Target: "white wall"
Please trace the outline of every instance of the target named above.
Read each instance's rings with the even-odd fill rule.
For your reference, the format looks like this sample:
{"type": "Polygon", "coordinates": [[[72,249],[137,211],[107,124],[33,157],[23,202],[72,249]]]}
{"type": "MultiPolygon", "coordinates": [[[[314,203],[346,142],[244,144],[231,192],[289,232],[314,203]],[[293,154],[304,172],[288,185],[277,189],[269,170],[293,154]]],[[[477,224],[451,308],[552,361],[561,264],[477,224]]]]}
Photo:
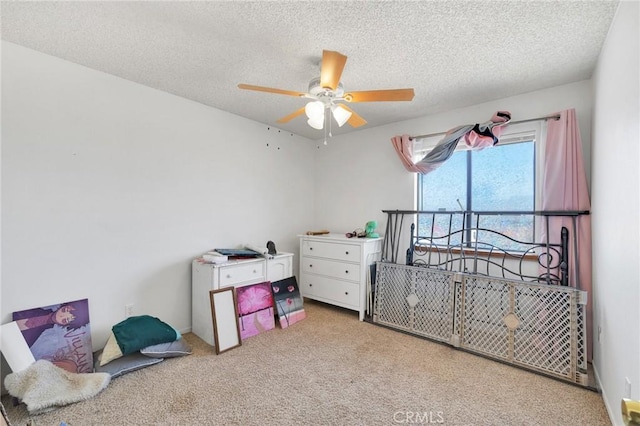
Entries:
{"type": "Polygon", "coordinates": [[[545,116],[569,108],[575,108],[582,136],[586,168],[589,175],[592,90],[590,80],[575,83],[485,103],[444,113],[373,128],[331,138],[326,146],[321,145],[317,152],[315,183],[316,192],[315,227],[328,229],[334,232],[347,232],[363,226],[369,220],[377,220],[379,233],[385,232],[386,218],[382,210],[413,210],[415,205],[414,174],[406,171],[389,141],[393,136],[402,134],[419,135],[441,132],[460,125],[488,121],[497,110],[511,111],[513,121],[545,116]]]}
{"type": "Polygon", "coordinates": [[[603,397],[614,424],[622,424],[619,407],[621,398],[626,397],[625,378],[631,381],[631,398],[640,400],[640,256],[639,199],[640,175],[638,169],[640,161],[640,127],[639,52],[640,3],[623,1],[620,5],[602,50],[594,78],[594,107],[592,165],[592,196],[594,329],[601,327],[600,341],[594,343],[594,367],[601,384],[603,397]]]}
{"type": "Polygon", "coordinates": [[[9,322],[14,311],[88,297],[94,350],[103,347],[111,327],[125,318],[125,304],[134,304],[134,314],[151,314],[185,332],[191,328],[191,259],[215,247],[230,248],[246,243],[262,246],[273,239],[279,251],[298,252],[296,235],[312,227],[313,203],[313,156],[315,145],[311,140],[270,129],[265,125],[12,44],[2,42],[2,278],[1,323],[9,322]]]}

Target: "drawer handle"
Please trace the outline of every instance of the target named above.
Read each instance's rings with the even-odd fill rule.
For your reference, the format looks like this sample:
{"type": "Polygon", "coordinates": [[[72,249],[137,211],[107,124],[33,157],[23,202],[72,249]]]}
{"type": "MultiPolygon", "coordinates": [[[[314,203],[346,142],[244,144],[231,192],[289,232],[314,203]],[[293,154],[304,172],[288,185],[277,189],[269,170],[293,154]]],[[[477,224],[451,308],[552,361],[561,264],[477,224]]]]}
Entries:
{"type": "Polygon", "coordinates": [[[345,274],[348,274],[350,272],[347,270],[345,270],[345,274]]]}
{"type": "Polygon", "coordinates": [[[310,269],[313,265],[311,264],[309,264],[310,269]]]}
{"type": "Polygon", "coordinates": [[[312,251],[313,249],[313,247],[309,247],[309,250],[312,251]]]}
{"type": "Polygon", "coordinates": [[[258,272],[254,269],[253,272],[254,274],[258,272]]]}
{"type": "Polygon", "coordinates": [[[226,278],[231,278],[231,275],[229,274],[227,274],[226,278]]]}
{"type": "Polygon", "coordinates": [[[310,287],[312,287],[314,285],[310,283],[309,286],[310,287]]]}
{"type": "Polygon", "coordinates": [[[347,255],[349,255],[349,252],[347,251],[344,253],[347,255]]]}
{"type": "Polygon", "coordinates": [[[350,293],[346,292],[345,291],[345,295],[348,295],[350,293]]]}

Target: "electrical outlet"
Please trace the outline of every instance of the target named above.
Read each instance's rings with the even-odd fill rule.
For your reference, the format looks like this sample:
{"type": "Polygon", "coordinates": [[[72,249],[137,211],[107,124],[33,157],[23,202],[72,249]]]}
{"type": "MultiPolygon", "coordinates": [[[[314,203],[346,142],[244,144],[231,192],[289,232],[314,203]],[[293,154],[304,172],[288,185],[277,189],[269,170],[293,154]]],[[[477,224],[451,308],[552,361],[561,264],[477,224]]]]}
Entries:
{"type": "Polygon", "coordinates": [[[125,313],[126,317],[130,317],[134,315],[134,305],[132,304],[127,304],[129,305],[125,305],[125,313]]]}
{"type": "Polygon", "coordinates": [[[625,398],[630,399],[631,399],[631,383],[628,377],[625,377],[625,398]]]}

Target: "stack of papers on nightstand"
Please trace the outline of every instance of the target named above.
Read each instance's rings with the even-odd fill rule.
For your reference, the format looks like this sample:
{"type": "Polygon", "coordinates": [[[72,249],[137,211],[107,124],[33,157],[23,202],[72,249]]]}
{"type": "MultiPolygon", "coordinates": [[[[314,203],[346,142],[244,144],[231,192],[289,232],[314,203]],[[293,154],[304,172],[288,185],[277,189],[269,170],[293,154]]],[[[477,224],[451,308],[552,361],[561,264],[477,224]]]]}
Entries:
{"type": "Polygon", "coordinates": [[[273,255],[270,255],[267,248],[259,248],[258,246],[246,244],[245,247],[250,250],[251,250],[268,259],[273,259],[273,255]]]}
{"type": "Polygon", "coordinates": [[[215,248],[215,252],[226,255],[231,259],[246,259],[259,257],[261,254],[257,252],[250,249],[231,249],[215,248]]]}
{"type": "Polygon", "coordinates": [[[216,251],[211,251],[206,253],[202,256],[202,257],[205,262],[218,264],[219,263],[224,263],[228,261],[229,260],[227,255],[225,255],[221,254],[216,251]]]}

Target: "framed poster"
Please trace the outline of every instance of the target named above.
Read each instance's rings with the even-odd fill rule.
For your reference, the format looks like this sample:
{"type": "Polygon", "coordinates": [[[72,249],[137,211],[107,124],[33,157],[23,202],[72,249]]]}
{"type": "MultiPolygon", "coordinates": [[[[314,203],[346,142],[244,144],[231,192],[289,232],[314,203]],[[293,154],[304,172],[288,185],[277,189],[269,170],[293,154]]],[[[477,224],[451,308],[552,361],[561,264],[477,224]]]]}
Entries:
{"type": "Polygon", "coordinates": [[[306,314],[303,308],[303,301],[298,288],[296,277],[293,276],[282,280],[272,282],[271,286],[280,324],[283,329],[305,318],[306,314]]]}
{"type": "Polygon", "coordinates": [[[74,301],[20,311],[13,313],[13,318],[27,343],[31,352],[36,360],[45,359],[70,372],[77,373],[93,373],[93,357],[89,318],[88,298],[74,301]]]}
{"type": "Polygon", "coordinates": [[[242,340],[268,330],[275,328],[275,324],[272,292],[270,280],[262,283],[253,284],[236,288],[239,318],[238,319],[241,338],[242,340]]]}
{"type": "Polygon", "coordinates": [[[210,291],[210,298],[213,324],[214,342],[216,355],[242,345],[238,323],[237,297],[234,286],[226,288],[210,291]]]}

